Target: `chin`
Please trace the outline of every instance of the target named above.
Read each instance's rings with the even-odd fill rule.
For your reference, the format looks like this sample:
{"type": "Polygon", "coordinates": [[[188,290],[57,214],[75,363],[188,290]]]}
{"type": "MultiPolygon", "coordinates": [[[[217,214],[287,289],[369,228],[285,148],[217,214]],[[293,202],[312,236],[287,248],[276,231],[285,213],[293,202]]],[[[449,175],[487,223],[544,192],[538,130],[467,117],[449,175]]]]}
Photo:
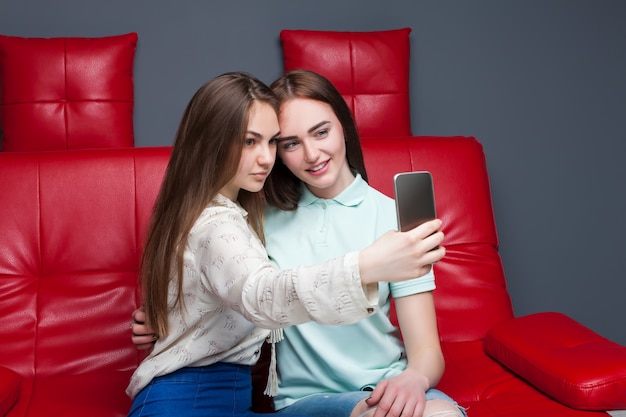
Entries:
{"type": "Polygon", "coordinates": [[[249,192],[253,193],[260,192],[263,188],[264,184],[260,184],[253,187],[248,187],[245,189],[249,192]]]}

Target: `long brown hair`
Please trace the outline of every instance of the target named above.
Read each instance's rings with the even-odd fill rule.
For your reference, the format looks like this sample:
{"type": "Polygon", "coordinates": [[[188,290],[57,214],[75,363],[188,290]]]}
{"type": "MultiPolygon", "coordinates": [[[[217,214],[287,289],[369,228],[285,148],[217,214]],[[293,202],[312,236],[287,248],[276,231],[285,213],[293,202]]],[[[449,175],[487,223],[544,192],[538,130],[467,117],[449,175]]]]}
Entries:
{"type": "MultiPolygon", "coordinates": [[[[298,98],[312,99],[330,105],[342,126],[346,147],[346,156],[349,166],[367,181],[367,175],[357,128],[355,121],[347,104],[339,92],[329,80],[317,73],[306,70],[291,70],[272,83],[271,88],[280,101],[281,105],[291,99],[298,98]]],[[[301,195],[301,181],[281,162],[277,161],[264,186],[264,193],[268,203],[284,210],[295,210],[301,195]]]]}
{"type": "MultiPolygon", "coordinates": [[[[236,174],[241,156],[251,109],[255,102],[268,103],[278,112],[278,102],[269,87],[247,73],[234,72],[224,74],[209,81],[199,88],[186,107],[177,131],[171,155],[160,191],[155,203],[141,264],[140,279],[143,292],[147,323],[163,336],[168,333],[168,289],[170,280],[176,280],[178,289],[175,304],[182,304],[183,256],[190,230],[201,213],[217,194],[236,174]]],[[[262,194],[240,190],[238,201],[249,213],[248,222],[261,239],[263,235],[262,211],[263,207],[262,194]]]]}

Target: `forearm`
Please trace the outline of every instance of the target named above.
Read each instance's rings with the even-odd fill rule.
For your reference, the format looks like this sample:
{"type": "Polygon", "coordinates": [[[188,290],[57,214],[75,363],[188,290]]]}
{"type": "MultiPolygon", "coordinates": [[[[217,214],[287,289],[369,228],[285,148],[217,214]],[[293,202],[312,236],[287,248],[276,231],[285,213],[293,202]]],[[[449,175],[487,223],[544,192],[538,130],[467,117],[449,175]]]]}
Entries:
{"type": "Polygon", "coordinates": [[[407,371],[410,371],[423,378],[424,390],[435,387],[439,382],[443,374],[445,367],[444,359],[440,349],[436,347],[431,348],[427,347],[426,348],[422,348],[415,352],[408,354],[408,360],[407,371]]]}
{"type": "Polygon", "coordinates": [[[432,291],[428,291],[404,297],[397,298],[395,303],[408,361],[407,369],[424,376],[427,380],[427,389],[436,386],[444,372],[445,364],[440,345],[432,291]]]}
{"type": "Polygon", "coordinates": [[[358,253],[354,252],[319,265],[291,269],[282,271],[266,268],[250,277],[242,292],[243,308],[253,322],[261,327],[269,328],[282,327],[310,321],[326,324],[351,324],[369,316],[376,310],[378,297],[377,286],[367,287],[362,285],[358,271],[358,253]]]}

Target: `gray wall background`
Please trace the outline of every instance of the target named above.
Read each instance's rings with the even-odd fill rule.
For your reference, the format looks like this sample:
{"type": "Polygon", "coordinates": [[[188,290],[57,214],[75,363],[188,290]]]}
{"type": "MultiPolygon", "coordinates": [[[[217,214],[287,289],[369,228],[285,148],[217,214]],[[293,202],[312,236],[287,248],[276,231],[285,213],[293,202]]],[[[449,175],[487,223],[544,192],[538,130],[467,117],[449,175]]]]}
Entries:
{"type": "Polygon", "coordinates": [[[366,31],[411,27],[411,111],[414,135],[474,135],[483,143],[489,167],[502,256],[515,311],[518,315],[551,310],[567,314],[613,341],[626,345],[626,219],[626,2],[619,0],[431,0],[318,0],[309,2],[289,0],[169,0],[0,0],[0,34],[31,37],[104,36],[136,31],[139,36],[135,65],[135,133],[137,146],[170,145],[183,108],[196,89],[209,78],[230,70],[246,70],[269,83],[283,72],[279,36],[280,29],[302,29],[366,31]]]}

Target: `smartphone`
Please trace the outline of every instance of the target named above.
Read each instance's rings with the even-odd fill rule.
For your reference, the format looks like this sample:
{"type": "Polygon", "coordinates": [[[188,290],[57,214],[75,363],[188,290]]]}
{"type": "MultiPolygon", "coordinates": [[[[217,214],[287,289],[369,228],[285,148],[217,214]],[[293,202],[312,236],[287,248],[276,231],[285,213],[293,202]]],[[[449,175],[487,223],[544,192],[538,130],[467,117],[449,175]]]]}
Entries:
{"type": "Polygon", "coordinates": [[[427,171],[415,171],[411,172],[398,173],[394,177],[394,189],[397,214],[397,218],[399,230],[404,232],[412,229],[425,222],[436,218],[436,214],[433,183],[431,173],[427,171]]]}

